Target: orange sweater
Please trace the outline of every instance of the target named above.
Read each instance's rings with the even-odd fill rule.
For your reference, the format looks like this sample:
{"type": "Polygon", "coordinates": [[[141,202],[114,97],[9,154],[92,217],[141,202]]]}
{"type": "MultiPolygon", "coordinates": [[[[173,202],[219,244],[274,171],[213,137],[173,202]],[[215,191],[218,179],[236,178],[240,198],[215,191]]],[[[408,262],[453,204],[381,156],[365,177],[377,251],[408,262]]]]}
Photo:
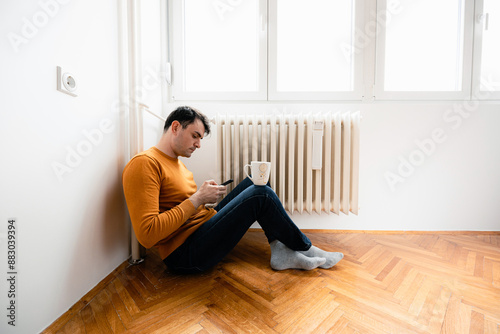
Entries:
{"type": "Polygon", "coordinates": [[[213,209],[207,209],[203,206],[196,208],[188,198],[196,192],[197,187],[193,179],[193,175],[179,159],[170,157],[156,148],[152,147],[132,158],[123,171],[122,179],[125,196],[133,228],[139,242],[146,248],[157,247],[161,258],[164,259],[183,243],[193,232],[217,212],[213,209]]]}

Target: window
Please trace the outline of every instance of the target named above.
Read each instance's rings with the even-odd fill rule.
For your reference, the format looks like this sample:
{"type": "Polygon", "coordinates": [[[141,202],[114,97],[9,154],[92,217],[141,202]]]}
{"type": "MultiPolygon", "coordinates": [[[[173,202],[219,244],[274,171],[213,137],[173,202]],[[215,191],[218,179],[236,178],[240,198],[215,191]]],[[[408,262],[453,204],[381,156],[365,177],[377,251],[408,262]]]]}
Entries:
{"type": "Polygon", "coordinates": [[[307,2],[295,0],[234,0],[180,0],[172,1],[174,6],[173,63],[174,98],[178,100],[194,99],[201,100],[287,100],[291,99],[322,100],[361,98],[361,55],[344,51],[353,47],[356,11],[353,0],[312,0],[307,2]]]}
{"type": "Polygon", "coordinates": [[[235,6],[230,5],[226,1],[184,0],[174,2],[175,12],[182,15],[174,15],[175,26],[180,32],[174,36],[174,72],[175,88],[174,95],[176,99],[261,99],[265,98],[266,77],[265,73],[266,41],[262,37],[261,27],[258,20],[261,9],[259,0],[232,1],[235,6]]]}
{"type": "MultiPolygon", "coordinates": [[[[472,10],[466,11],[466,0],[442,0],[438,1],[428,0],[398,0],[399,10],[381,28],[380,40],[377,45],[377,63],[376,94],[377,98],[388,99],[410,97],[430,99],[435,98],[439,99],[468,97],[470,92],[470,66],[463,66],[469,63],[472,58],[472,40],[465,33],[465,29],[472,27],[472,10]]],[[[395,0],[382,1],[382,6],[387,6],[381,13],[387,13],[387,10],[395,0]]]]}
{"type": "Polygon", "coordinates": [[[208,0],[171,0],[172,39],[173,99],[178,100],[241,100],[278,101],[300,100],[317,101],[352,100],[422,100],[500,99],[500,43],[500,2],[496,0],[335,0],[208,0]]]}
{"type": "Polygon", "coordinates": [[[361,98],[360,86],[361,82],[360,58],[352,50],[354,41],[356,14],[355,2],[350,0],[333,1],[329,0],[317,0],[305,2],[300,0],[277,0],[271,2],[270,13],[270,32],[269,55],[270,59],[269,78],[269,98],[290,100],[297,99],[311,99],[324,100],[342,98],[361,98]]]}

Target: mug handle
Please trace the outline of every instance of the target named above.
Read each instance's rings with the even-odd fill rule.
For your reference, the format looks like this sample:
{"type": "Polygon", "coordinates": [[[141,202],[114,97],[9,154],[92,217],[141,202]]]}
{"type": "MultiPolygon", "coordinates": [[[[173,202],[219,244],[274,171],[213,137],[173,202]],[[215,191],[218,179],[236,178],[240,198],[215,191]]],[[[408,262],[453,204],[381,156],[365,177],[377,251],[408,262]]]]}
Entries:
{"type": "Polygon", "coordinates": [[[244,171],[247,177],[252,180],[252,178],[248,173],[247,167],[250,167],[251,169],[251,165],[250,164],[246,164],[244,167],[244,171]]]}

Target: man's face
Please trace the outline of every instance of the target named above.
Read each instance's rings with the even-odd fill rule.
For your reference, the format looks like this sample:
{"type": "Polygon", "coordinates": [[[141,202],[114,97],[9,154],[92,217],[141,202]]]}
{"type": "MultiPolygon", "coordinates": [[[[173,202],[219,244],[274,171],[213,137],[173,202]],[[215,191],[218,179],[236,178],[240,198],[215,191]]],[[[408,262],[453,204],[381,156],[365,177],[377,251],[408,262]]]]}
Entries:
{"type": "Polygon", "coordinates": [[[174,142],[174,151],[177,156],[190,157],[196,149],[201,147],[201,140],[203,137],[205,132],[205,128],[202,122],[197,118],[193,123],[189,124],[186,128],[182,128],[182,126],[178,123],[178,130],[175,137],[174,142]]]}

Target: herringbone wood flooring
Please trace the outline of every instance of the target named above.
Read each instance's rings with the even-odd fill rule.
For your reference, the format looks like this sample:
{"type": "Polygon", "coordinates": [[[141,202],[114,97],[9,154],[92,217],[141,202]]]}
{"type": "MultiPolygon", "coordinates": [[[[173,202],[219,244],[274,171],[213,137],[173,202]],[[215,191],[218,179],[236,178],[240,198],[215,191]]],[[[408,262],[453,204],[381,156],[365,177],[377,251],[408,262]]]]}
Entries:
{"type": "Polygon", "coordinates": [[[45,332],[73,333],[307,333],[500,333],[500,234],[387,234],[306,232],[315,245],[327,250],[344,252],[345,257],[337,266],[329,270],[302,271],[298,270],[274,271],[269,267],[270,249],[261,231],[250,231],[227,258],[211,271],[200,275],[180,276],[169,273],[155,252],[149,252],[145,262],[116,271],[108,284],[104,286],[88,304],[65,323],[56,322],[45,332]]]}

